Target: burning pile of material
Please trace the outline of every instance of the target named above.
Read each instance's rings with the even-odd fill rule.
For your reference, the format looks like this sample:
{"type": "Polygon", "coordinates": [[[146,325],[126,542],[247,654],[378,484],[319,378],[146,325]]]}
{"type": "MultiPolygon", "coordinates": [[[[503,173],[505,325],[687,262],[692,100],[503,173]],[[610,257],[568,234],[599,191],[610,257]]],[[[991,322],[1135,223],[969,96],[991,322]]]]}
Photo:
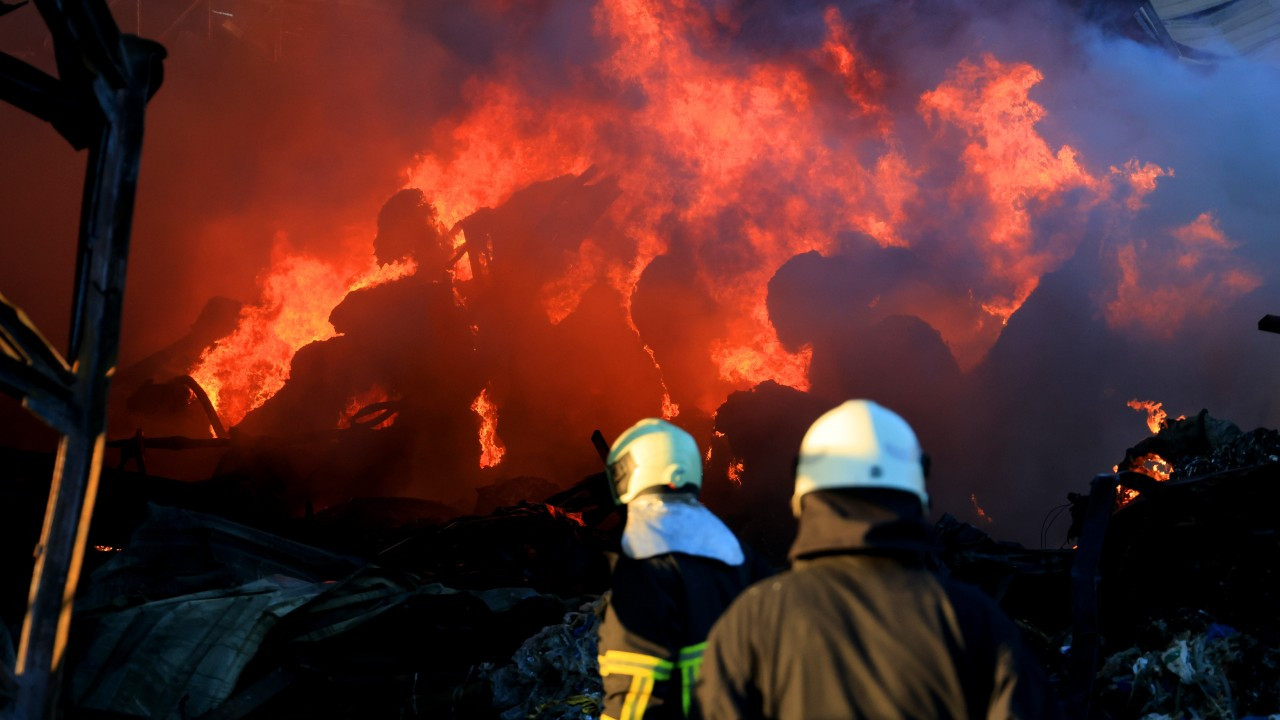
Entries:
{"type": "MultiPolygon", "coordinates": [[[[468,509],[473,489],[498,479],[538,476],[564,486],[593,469],[582,440],[598,427],[609,436],[642,416],[676,417],[710,447],[732,396],[774,384],[831,405],[854,395],[869,395],[911,417],[954,484],[938,488],[938,501],[959,509],[976,493],[996,522],[1015,523],[1106,458],[1051,451],[1052,438],[1112,401],[1104,388],[1157,392],[1136,369],[1217,318],[1238,315],[1267,288],[1253,226],[1212,190],[1219,185],[1178,129],[1155,126],[1180,114],[1181,93],[1145,80],[1169,76],[1171,86],[1226,93],[1230,73],[1262,72],[1251,66],[1232,67],[1210,83],[1156,52],[1104,34],[1067,5],[1031,10],[984,3],[864,4],[771,8],[649,0],[604,0],[514,8],[497,1],[401,19],[452,64],[457,87],[422,90],[448,108],[404,129],[406,152],[384,190],[364,190],[360,211],[305,208],[315,239],[283,222],[259,233],[258,298],[249,297],[235,327],[173,372],[193,375],[238,435],[297,439],[341,428],[379,431],[380,462],[331,457],[313,446],[287,458],[234,453],[221,470],[287,465],[317,506],[357,493],[409,494],[468,509]],[[446,251],[410,261],[385,246],[373,217],[396,185],[421,192],[433,241],[446,251]],[[1100,364],[1076,356],[1093,345],[1123,346],[1126,363],[1100,364]],[[1124,141],[1096,126],[1106,117],[1129,129],[1141,115],[1143,142],[1124,141]],[[454,300],[427,312],[419,301],[428,285],[454,300]],[[371,404],[387,411],[371,426],[358,413],[371,404]],[[462,26],[472,33],[466,52],[450,34],[462,26]]],[[[743,428],[715,462],[717,479],[743,485],[772,482],[770,459],[747,460],[743,428]]],[[[1167,373],[1166,386],[1221,388],[1231,382],[1202,371],[1208,360],[1167,373]]],[[[113,436],[170,434],[163,421],[141,413],[117,419],[113,436]]],[[[204,242],[250,242],[212,222],[197,235],[204,242]]],[[[1102,455],[1111,426],[1078,443],[1102,455]]],[[[372,16],[366,21],[395,40],[403,27],[372,16]]],[[[199,288],[217,284],[197,272],[199,288]]]]}
{"type": "Polygon", "coordinates": [[[1181,417],[1172,422],[1165,421],[1152,430],[1155,434],[1127,451],[1124,460],[1116,469],[1144,472],[1159,480],[1177,481],[1194,479],[1221,472],[1244,469],[1280,462],[1280,431],[1260,427],[1246,434],[1232,423],[1209,416],[1207,409],[1189,419],[1181,417]],[[1150,464],[1157,464],[1160,468],[1153,473],[1150,464]]]}

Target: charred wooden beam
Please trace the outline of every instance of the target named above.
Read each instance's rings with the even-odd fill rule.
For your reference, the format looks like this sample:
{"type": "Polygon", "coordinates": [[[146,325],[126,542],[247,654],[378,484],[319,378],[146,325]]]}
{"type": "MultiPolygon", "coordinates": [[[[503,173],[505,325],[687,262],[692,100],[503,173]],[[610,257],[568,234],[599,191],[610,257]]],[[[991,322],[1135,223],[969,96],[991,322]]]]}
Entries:
{"type": "Polygon", "coordinates": [[[1274,315],[1268,314],[1259,320],[1258,325],[1258,329],[1265,332],[1280,333],[1280,315],[1274,315]]]}
{"type": "Polygon", "coordinates": [[[52,36],[59,77],[55,79],[11,57],[0,57],[0,98],[52,123],[74,147],[90,149],[82,198],[68,362],[40,334],[18,309],[0,298],[0,388],[23,399],[24,405],[61,433],[43,529],[35,553],[35,567],[16,662],[17,696],[5,715],[16,718],[38,718],[53,714],[64,659],[72,608],[103,457],[108,389],[118,353],[123,294],[146,103],[160,84],[164,50],[159,44],[119,33],[104,0],[35,0],[35,4],[52,36]]]}

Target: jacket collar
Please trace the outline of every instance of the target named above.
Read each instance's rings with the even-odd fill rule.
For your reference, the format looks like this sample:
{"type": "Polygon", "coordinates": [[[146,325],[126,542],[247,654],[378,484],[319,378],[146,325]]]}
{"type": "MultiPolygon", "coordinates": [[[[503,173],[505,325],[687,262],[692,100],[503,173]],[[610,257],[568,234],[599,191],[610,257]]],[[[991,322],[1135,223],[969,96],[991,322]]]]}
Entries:
{"type": "Polygon", "coordinates": [[[868,554],[891,555],[915,562],[923,561],[927,555],[941,551],[943,547],[924,517],[918,498],[902,491],[863,488],[816,491],[803,496],[798,533],[789,555],[792,560],[832,554],[868,554]]]}

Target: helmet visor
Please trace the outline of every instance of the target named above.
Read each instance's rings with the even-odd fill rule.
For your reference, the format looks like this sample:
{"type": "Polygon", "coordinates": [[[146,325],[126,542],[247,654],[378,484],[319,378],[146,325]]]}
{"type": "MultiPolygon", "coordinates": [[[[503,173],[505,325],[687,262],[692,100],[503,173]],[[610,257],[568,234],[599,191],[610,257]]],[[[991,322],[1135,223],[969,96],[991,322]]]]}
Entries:
{"type": "Polygon", "coordinates": [[[607,466],[607,475],[611,492],[615,502],[620,502],[620,498],[627,494],[631,478],[635,471],[637,464],[634,458],[630,452],[625,452],[607,466]]]}

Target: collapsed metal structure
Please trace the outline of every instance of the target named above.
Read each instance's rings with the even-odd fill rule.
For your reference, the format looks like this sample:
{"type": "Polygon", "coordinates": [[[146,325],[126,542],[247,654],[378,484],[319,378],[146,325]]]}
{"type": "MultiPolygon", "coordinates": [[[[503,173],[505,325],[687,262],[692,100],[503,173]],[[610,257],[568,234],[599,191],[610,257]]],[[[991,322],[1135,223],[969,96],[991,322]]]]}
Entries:
{"type": "Polygon", "coordinates": [[[19,308],[0,296],[0,386],[61,435],[42,532],[35,550],[35,568],[14,671],[18,685],[17,696],[7,716],[32,719],[52,713],[60,679],[74,598],[104,450],[108,388],[117,359],[125,277],[146,104],[161,84],[164,48],[155,42],[121,33],[103,0],[33,0],[51,36],[59,77],[54,77],[8,54],[0,53],[0,99],[51,124],[76,150],[89,150],[82,201],[69,342],[65,356],[46,340],[19,308]]]}

